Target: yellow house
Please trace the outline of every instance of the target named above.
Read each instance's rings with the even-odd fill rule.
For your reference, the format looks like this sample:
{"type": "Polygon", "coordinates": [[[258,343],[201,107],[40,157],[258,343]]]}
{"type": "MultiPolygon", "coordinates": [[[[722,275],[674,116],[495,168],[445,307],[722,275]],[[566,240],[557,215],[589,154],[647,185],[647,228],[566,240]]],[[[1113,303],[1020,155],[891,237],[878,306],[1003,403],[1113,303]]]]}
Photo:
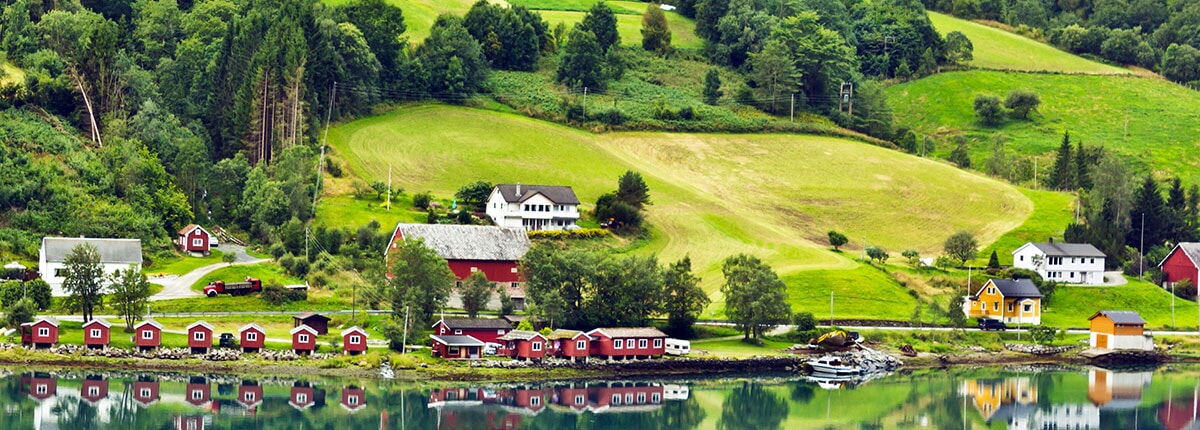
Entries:
{"type": "Polygon", "coordinates": [[[960,389],[960,394],[970,398],[973,404],[984,419],[990,421],[1006,409],[1020,407],[1026,405],[1036,405],[1038,393],[1037,386],[1028,378],[1008,378],[1004,379],[977,379],[965,380],[960,389]]]}
{"type": "Polygon", "coordinates": [[[1000,320],[1008,324],[1027,324],[1036,325],[1040,324],[1041,311],[1040,306],[1042,295],[1030,279],[990,279],[964,301],[964,313],[968,316],[974,318],[983,318],[1000,320]]]}

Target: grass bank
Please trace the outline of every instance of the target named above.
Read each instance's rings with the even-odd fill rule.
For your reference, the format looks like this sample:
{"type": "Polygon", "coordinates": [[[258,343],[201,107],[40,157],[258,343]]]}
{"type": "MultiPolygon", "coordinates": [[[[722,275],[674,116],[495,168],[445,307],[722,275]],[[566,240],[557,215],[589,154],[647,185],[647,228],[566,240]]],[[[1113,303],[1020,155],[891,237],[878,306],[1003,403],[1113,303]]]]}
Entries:
{"type": "Polygon", "coordinates": [[[1045,43],[1003,30],[948,15],[930,11],[928,15],[936,30],[944,36],[953,31],[962,32],[972,43],[974,60],[970,62],[970,66],[986,69],[1093,74],[1130,74],[1129,70],[1086,59],[1058,49],[1045,43]]]}

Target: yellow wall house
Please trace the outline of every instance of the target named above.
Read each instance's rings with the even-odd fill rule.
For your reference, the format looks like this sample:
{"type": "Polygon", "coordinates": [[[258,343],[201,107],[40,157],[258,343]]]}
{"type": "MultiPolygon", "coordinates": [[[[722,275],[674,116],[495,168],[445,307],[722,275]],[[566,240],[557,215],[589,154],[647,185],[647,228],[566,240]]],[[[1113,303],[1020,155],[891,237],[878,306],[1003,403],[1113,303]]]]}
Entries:
{"type": "Polygon", "coordinates": [[[964,311],[969,317],[1001,320],[1007,324],[1034,325],[1040,324],[1041,311],[1040,306],[1042,295],[1030,279],[990,279],[964,302],[964,311]]]}

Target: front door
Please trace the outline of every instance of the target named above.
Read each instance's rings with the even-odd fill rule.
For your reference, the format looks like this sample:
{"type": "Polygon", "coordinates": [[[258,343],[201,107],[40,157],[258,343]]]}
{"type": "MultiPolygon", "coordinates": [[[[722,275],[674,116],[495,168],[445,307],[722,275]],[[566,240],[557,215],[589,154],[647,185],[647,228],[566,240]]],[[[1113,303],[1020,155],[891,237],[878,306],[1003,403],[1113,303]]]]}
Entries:
{"type": "Polygon", "coordinates": [[[1097,334],[1097,348],[1104,349],[1108,348],[1108,334],[1097,334]]]}
{"type": "Polygon", "coordinates": [[[477,359],[480,358],[480,348],[476,346],[470,346],[472,347],[468,347],[468,352],[469,358],[473,359],[477,359]]]}

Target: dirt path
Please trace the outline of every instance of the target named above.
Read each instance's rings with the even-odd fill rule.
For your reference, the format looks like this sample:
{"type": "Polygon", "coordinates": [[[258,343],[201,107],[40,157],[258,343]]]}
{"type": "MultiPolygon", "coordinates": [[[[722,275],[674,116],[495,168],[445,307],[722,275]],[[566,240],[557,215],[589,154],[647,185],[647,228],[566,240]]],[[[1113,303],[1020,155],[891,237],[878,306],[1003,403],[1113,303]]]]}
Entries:
{"type": "MultiPolygon", "coordinates": [[[[206,275],[216,270],[231,265],[223,262],[201,267],[181,276],[172,275],[151,279],[151,282],[163,285],[164,289],[150,298],[149,301],[158,301],[184,298],[201,297],[202,294],[191,289],[192,285],[206,275]]],[[[238,257],[232,265],[242,265],[263,263],[269,259],[257,259],[247,254],[242,246],[227,245],[230,249],[226,252],[234,252],[238,257]]]]}

